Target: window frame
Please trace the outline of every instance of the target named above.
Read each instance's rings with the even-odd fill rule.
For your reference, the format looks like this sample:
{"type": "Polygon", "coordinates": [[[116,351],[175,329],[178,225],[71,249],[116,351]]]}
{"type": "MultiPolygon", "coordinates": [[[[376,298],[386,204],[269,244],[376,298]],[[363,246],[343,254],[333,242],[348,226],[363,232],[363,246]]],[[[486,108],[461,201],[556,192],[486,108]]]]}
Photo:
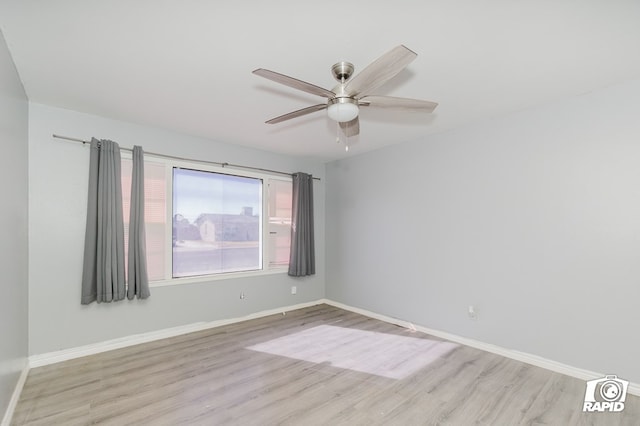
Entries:
{"type": "MultiPolygon", "coordinates": [[[[207,282],[287,273],[289,265],[270,265],[269,228],[269,191],[271,181],[282,181],[292,183],[292,176],[223,166],[191,160],[175,159],[145,154],[145,163],[150,162],[164,165],[165,171],[165,211],[164,264],[163,279],[148,282],[150,287],[158,287],[207,282]],[[262,268],[255,270],[218,273],[186,277],[173,277],[173,250],[172,243],[173,231],[172,226],[173,204],[173,167],[258,179],[262,180],[262,187],[261,202],[262,206],[261,223],[261,238],[262,268]]],[[[122,158],[131,159],[131,155],[127,153],[122,158]]]]}

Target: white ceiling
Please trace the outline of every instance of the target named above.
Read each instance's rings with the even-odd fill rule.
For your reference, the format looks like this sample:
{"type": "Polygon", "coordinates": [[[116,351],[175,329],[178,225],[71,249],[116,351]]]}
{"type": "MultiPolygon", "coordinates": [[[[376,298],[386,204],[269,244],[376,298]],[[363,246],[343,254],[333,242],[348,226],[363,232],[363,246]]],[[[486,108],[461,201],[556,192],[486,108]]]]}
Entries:
{"type": "Polygon", "coordinates": [[[159,127],[228,143],[244,145],[275,152],[330,160],[409,140],[424,139],[428,135],[628,80],[640,77],[640,2],[636,0],[549,0],[527,1],[499,0],[390,0],[305,2],[290,0],[255,1],[169,0],[0,0],[0,25],[31,101],[159,127]],[[440,104],[433,115],[366,109],[361,112],[361,131],[348,154],[336,142],[336,128],[323,111],[272,126],[263,121],[325,100],[252,75],[251,71],[262,66],[329,89],[335,85],[329,67],[342,59],[354,63],[356,72],[399,43],[418,53],[418,58],[394,79],[378,90],[378,94],[432,100],[440,104]]]}

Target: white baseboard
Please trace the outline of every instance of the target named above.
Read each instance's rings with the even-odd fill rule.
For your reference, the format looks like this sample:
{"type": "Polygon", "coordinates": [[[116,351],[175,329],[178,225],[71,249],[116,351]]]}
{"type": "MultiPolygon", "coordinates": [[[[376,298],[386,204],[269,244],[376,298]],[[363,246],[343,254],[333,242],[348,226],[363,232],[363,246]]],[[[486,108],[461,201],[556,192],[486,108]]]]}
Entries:
{"type": "MultiPolygon", "coordinates": [[[[203,322],[145,333],[64,350],[30,356],[28,365],[25,369],[16,390],[21,390],[29,368],[33,368],[112,350],[189,333],[286,312],[321,304],[326,304],[399,326],[419,331],[427,334],[475,348],[583,380],[590,380],[604,377],[605,374],[582,369],[530,354],[467,338],[446,332],[412,324],[410,322],[347,305],[327,299],[320,300],[258,312],[246,316],[209,322],[203,322]]],[[[628,393],[640,396],[640,383],[629,383],[628,393]]],[[[20,392],[14,394],[16,404],[20,392]]]]}
{"type": "Polygon", "coordinates": [[[10,400],[8,406],[0,423],[1,426],[9,426],[13,417],[14,412],[20,396],[28,375],[29,369],[29,365],[28,360],[25,359],[24,365],[21,373],[15,387],[10,400]]]}
{"type": "MultiPolygon", "coordinates": [[[[319,302],[389,323],[428,334],[437,337],[492,353],[569,376],[584,380],[588,380],[597,379],[605,376],[605,374],[582,369],[530,354],[471,339],[445,332],[413,324],[406,321],[347,305],[327,299],[324,299],[319,302]]],[[[640,383],[630,383],[627,392],[640,397],[640,383]]]]}
{"type": "Polygon", "coordinates": [[[34,368],[113,350],[185,334],[222,326],[244,321],[282,313],[316,305],[323,303],[322,301],[313,301],[295,305],[262,311],[254,313],[241,317],[220,320],[209,322],[202,322],[145,333],[128,336],[121,338],[106,341],[37,355],[33,355],[29,357],[29,364],[30,368],[34,368]]]}

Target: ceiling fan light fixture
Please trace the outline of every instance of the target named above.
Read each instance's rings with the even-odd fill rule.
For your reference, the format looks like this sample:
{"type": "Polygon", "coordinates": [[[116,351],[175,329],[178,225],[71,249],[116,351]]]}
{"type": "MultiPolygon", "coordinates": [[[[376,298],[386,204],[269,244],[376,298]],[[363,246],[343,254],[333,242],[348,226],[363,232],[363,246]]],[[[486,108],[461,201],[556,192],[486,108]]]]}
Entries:
{"type": "Polygon", "coordinates": [[[333,120],[339,122],[348,122],[354,119],[358,116],[359,112],[359,108],[356,100],[351,98],[335,98],[330,100],[327,109],[328,116],[333,120]]]}

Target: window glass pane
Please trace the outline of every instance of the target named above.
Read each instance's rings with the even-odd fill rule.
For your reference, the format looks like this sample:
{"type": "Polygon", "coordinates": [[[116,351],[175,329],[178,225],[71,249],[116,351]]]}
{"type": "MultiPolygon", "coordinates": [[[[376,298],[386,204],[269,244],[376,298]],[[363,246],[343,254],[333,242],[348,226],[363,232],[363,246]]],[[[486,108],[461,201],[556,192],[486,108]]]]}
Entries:
{"type": "Polygon", "coordinates": [[[273,179],[269,183],[269,204],[268,208],[269,214],[269,267],[287,266],[289,262],[291,237],[292,199],[292,182],[273,179]]]}
{"type": "Polygon", "coordinates": [[[262,233],[262,180],[257,179],[189,169],[173,168],[173,277],[180,277],[262,269],[261,237],[262,233]]]}
{"type": "MultiPolygon", "coordinates": [[[[165,255],[166,215],[166,168],[164,164],[148,161],[144,161],[145,220],[146,249],[148,276],[150,281],[164,280],[165,255]]],[[[132,170],[132,160],[123,158],[121,168],[123,204],[123,215],[125,230],[125,264],[128,260],[128,245],[130,201],[132,170]]]]}

